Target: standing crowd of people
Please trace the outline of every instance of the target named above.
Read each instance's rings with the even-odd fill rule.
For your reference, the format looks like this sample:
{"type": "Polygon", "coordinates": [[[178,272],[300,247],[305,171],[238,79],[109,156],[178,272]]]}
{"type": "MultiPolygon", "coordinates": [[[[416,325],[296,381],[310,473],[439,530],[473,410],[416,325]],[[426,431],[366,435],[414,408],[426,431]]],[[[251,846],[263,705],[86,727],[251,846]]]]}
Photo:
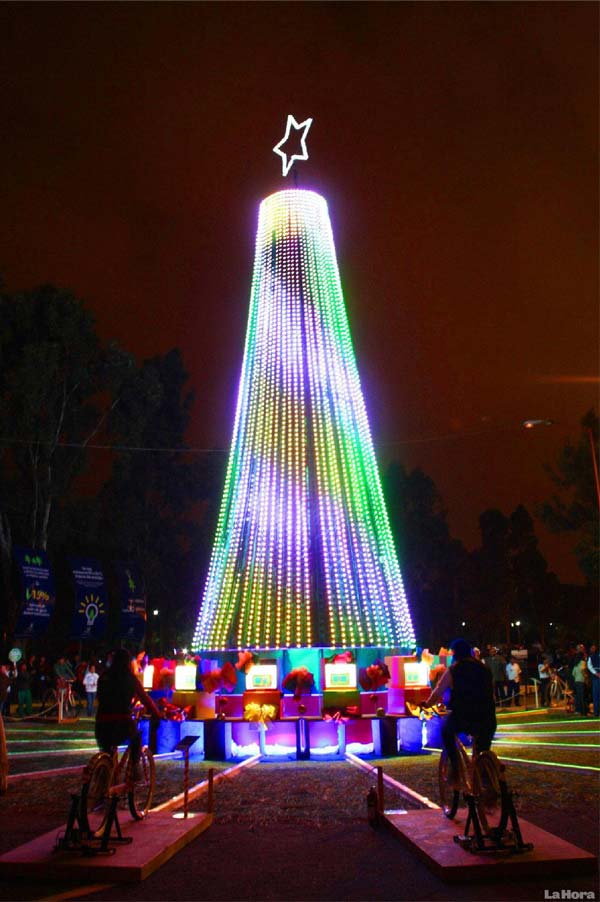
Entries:
{"type": "Polygon", "coordinates": [[[545,652],[540,649],[533,656],[523,652],[514,652],[501,647],[487,646],[483,660],[491,672],[496,706],[502,708],[522,705],[521,688],[529,679],[535,680],[539,688],[539,703],[541,707],[549,707],[551,703],[551,689],[553,681],[559,679],[572,695],[574,700],[574,713],[584,717],[589,716],[591,707],[594,717],[600,716],[600,660],[596,643],[587,647],[582,643],[570,646],[567,650],[558,649],[551,652],[545,652]]]}
{"type": "Polygon", "coordinates": [[[17,703],[17,716],[26,717],[32,714],[34,700],[42,702],[50,687],[61,693],[71,683],[74,691],[87,701],[87,716],[96,720],[95,731],[99,748],[105,752],[124,742],[129,742],[134,768],[138,768],[141,746],[140,734],[131,716],[131,705],[134,698],[143,706],[153,719],[158,720],[162,715],[152,699],[142,687],[142,661],[145,657],[145,651],[133,658],[127,650],[122,648],[108,654],[105,661],[84,661],[77,656],[71,660],[61,653],[51,666],[45,657],[31,656],[27,659],[0,665],[0,794],[7,792],[9,764],[3,717],[11,714],[11,705],[17,703]]]}
{"type": "MultiPolygon", "coordinates": [[[[457,756],[456,736],[460,733],[470,734],[473,738],[474,748],[479,752],[490,750],[497,726],[496,715],[497,707],[519,706],[523,670],[520,660],[528,670],[529,656],[526,650],[517,649],[508,654],[499,647],[487,646],[484,655],[463,638],[458,638],[450,644],[451,661],[448,667],[437,667],[431,693],[424,703],[425,709],[440,703],[447,709],[441,725],[442,742],[449,761],[448,779],[458,788],[460,779],[457,756]]],[[[580,644],[569,649],[567,653],[544,654],[540,648],[533,663],[541,691],[541,705],[547,708],[550,698],[548,691],[555,667],[562,666],[570,676],[575,700],[575,714],[587,718],[592,706],[594,716],[599,717],[600,665],[597,646],[593,644],[588,648],[580,644]]]]}
{"type": "Polygon", "coordinates": [[[58,692],[64,692],[67,685],[71,684],[72,691],[82,700],[86,700],[86,714],[90,719],[94,716],[99,678],[107,663],[94,660],[84,661],[77,654],[71,658],[61,653],[53,662],[44,655],[37,656],[33,653],[26,660],[22,659],[16,663],[11,661],[0,665],[0,712],[5,716],[27,717],[33,714],[34,703],[42,703],[49,690],[54,689],[58,692]]]}

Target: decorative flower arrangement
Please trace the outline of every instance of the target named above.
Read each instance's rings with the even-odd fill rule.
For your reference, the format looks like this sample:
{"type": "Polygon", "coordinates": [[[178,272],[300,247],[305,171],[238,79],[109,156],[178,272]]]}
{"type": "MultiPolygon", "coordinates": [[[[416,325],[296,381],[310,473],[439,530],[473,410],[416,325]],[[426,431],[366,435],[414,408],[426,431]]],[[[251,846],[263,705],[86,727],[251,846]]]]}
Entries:
{"type": "Polygon", "coordinates": [[[354,654],[350,651],[346,651],[341,653],[336,653],[329,657],[325,659],[325,663],[331,664],[338,663],[354,663],[354,654]]]}
{"type": "Polygon", "coordinates": [[[237,682],[237,675],[234,666],[229,662],[225,662],[221,668],[200,675],[200,680],[204,691],[211,693],[219,689],[224,689],[229,692],[233,691],[237,682]]]}
{"type": "Polygon", "coordinates": [[[243,670],[246,675],[251,667],[259,661],[259,656],[247,650],[245,650],[238,652],[238,661],[235,665],[236,670],[243,670]]]}
{"type": "Polygon", "coordinates": [[[287,674],[282,683],[283,688],[289,690],[293,691],[293,699],[298,702],[302,694],[310,694],[315,685],[314,676],[307,668],[302,666],[294,669],[287,674]]]}
{"type": "Polygon", "coordinates": [[[431,688],[434,689],[442,675],[447,668],[442,663],[431,668],[429,675],[429,680],[431,688]]]}
{"type": "Polygon", "coordinates": [[[244,710],[244,716],[245,720],[255,722],[260,722],[265,724],[265,726],[275,718],[276,714],[276,708],[274,705],[266,704],[261,704],[253,702],[245,705],[244,710]]]}
{"type": "Polygon", "coordinates": [[[376,691],[385,685],[390,679],[390,673],[386,664],[378,658],[374,663],[365,668],[361,668],[359,672],[359,684],[363,690],[372,692],[376,691]]]}
{"type": "Polygon", "coordinates": [[[154,687],[163,689],[174,687],[175,675],[174,669],[175,665],[174,661],[170,661],[162,657],[160,658],[154,658],[151,663],[154,667],[155,680],[154,687]]]}
{"type": "Polygon", "coordinates": [[[178,722],[182,722],[188,719],[194,706],[189,706],[181,707],[169,702],[163,698],[158,699],[158,704],[164,716],[167,720],[178,722]]]}

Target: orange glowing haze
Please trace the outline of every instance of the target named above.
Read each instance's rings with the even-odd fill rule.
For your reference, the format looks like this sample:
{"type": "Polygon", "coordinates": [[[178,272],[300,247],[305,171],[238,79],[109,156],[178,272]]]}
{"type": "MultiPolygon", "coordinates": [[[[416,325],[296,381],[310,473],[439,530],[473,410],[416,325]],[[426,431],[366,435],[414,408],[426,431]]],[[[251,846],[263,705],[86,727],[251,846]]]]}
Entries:
{"type": "MultiPolygon", "coordinates": [[[[180,346],[196,397],[189,442],[201,448],[225,448],[230,441],[246,329],[258,204],[283,185],[281,162],[271,150],[283,133],[287,115],[314,120],[308,138],[309,160],[299,164],[299,185],[321,193],[328,203],[363,392],[380,466],[395,458],[430,475],[442,493],[453,535],[472,548],[478,541],[478,515],[491,506],[509,513],[521,502],[531,511],[555,491],[546,471],[567,439],[577,440],[580,420],[598,399],[598,3],[215,3],[1,4],[0,117],[1,274],[10,292],[47,282],[70,288],[94,309],[100,331],[144,358],[180,346]],[[525,419],[552,420],[552,429],[522,429],[525,419]]],[[[562,579],[579,579],[567,538],[552,536],[538,523],[542,551],[562,579]]]]}

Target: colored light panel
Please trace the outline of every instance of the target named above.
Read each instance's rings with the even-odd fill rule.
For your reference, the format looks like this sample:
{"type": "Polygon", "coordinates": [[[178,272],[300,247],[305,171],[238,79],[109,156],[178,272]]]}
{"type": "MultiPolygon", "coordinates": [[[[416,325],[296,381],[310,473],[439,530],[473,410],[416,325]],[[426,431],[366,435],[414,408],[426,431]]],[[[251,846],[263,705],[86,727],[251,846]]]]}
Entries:
{"type": "Polygon", "coordinates": [[[185,664],[175,666],[175,689],[181,691],[190,691],[196,689],[196,671],[197,669],[195,664],[185,664]]]}
{"type": "Polygon", "coordinates": [[[429,666],[424,662],[408,662],[404,664],[405,687],[425,687],[429,685],[429,666]]]}
{"type": "Polygon", "coordinates": [[[254,664],[250,669],[246,675],[245,683],[248,690],[261,689],[276,689],[278,680],[277,671],[277,665],[254,664]]]}
{"type": "Polygon", "coordinates": [[[196,650],[302,647],[413,646],[414,634],[385,506],[349,330],[326,201],[312,191],[286,190],[266,198],[260,206],[248,325],[231,448],[210,566],[192,647],[196,650]]]}
{"type": "Polygon", "coordinates": [[[154,665],[149,664],[144,668],[143,673],[143,689],[153,689],[154,671],[154,665]]]}
{"type": "Polygon", "coordinates": [[[356,689],[357,685],[357,670],[355,664],[341,663],[324,664],[325,676],[325,689],[356,689]]]}

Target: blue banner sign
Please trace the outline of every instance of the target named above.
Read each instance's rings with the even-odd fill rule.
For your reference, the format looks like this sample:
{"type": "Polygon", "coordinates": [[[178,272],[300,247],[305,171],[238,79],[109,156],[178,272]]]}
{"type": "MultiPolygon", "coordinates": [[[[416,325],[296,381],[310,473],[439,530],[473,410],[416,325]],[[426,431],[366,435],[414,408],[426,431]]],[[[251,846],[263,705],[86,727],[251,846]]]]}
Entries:
{"type": "Polygon", "coordinates": [[[55,588],[49,560],[45,551],[22,548],[15,548],[14,553],[20,572],[23,596],[23,603],[16,625],[15,635],[22,637],[43,635],[47,629],[54,609],[55,599],[55,588]]]}
{"type": "Polygon", "coordinates": [[[78,639],[100,638],[105,632],[107,623],[107,595],[104,576],[100,563],[94,560],[77,558],[69,560],[75,588],[75,605],[72,622],[71,637],[78,639]]]}
{"type": "Polygon", "coordinates": [[[146,599],[139,570],[136,565],[127,563],[116,563],[115,567],[119,580],[121,603],[121,619],[120,634],[122,639],[140,643],[144,638],[146,627],[146,599]]]}

